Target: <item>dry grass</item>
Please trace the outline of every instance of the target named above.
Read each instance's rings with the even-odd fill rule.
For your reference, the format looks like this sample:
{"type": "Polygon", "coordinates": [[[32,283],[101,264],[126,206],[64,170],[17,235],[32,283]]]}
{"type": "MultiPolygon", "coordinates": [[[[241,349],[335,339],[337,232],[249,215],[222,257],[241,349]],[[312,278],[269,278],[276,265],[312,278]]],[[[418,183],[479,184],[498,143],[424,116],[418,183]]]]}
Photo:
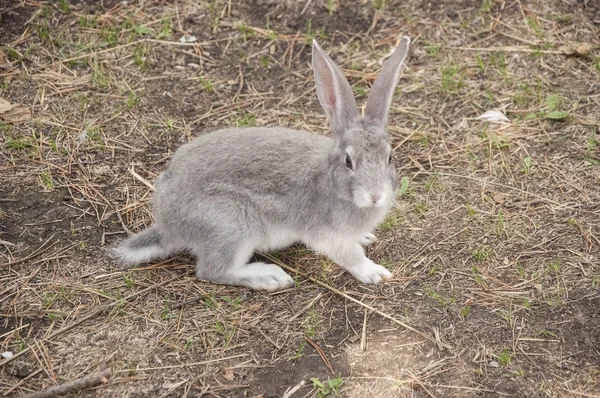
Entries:
{"type": "Polygon", "coordinates": [[[598,311],[600,267],[600,10],[595,2],[473,1],[438,4],[426,1],[264,1],[251,4],[235,1],[108,1],[93,3],[60,1],[1,3],[0,96],[13,107],[0,116],[0,352],[12,351],[13,358],[0,360],[0,396],[18,396],[110,369],[109,380],[68,396],[249,396],[448,397],[489,396],[600,397],[600,315],[598,311]],[[151,184],[178,146],[197,135],[220,126],[283,125],[326,134],[328,124],[316,100],[309,62],[311,40],[316,37],[342,68],[362,103],[383,59],[401,35],[410,35],[414,42],[392,111],[390,128],[399,172],[409,182],[393,213],[383,222],[369,256],[394,270],[395,280],[380,286],[362,286],[329,261],[298,246],[269,256],[297,270],[295,287],[272,295],[197,281],[185,256],[123,272],[108,259],[104,249],[128,232],[150,225],[151,184]],[[511,122],[498,124],[475,119],[492,108],[504,112],[511,122]],[[195,35],[196,42],[180,43],[183,35],[195,35]]]}

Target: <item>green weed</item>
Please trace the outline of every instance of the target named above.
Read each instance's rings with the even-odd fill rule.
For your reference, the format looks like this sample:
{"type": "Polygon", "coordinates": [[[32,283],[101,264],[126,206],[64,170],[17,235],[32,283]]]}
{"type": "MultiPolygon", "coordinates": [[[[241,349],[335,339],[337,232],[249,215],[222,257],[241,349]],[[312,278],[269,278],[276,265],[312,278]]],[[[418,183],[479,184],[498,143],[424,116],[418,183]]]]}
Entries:
{"type": "Polygon", "coordinates": [[[243,116],[243,117],[236,120],[236,125],[239,127],[249,127],[256,126],[256,120],[255,116],[250,113],[242,112],[243,116]]]}
{"type": "Polygon", "coordinates": [[[473,258],[479,261],[483,261],[489,257],[491,250],[487,248],[480,248],[472,251],[472,254],[473,258]]]}
{"type": "Polygon", "coordinates": [[[399,226],[403,224],[405,220],[403,216],[398,213],[400,212],[395,211],[387,214],[382,222],[379,226],[380,227],[382,231],[388,231],[394,229],[399,226]]]}
{"type": "Polygon", "coordinates": [[[43,171],[40,175],[41,180],[46,190],[47,191],[51,191],[54,187],[54,182],[52,176],[50,172],[46,170],[47,171],[43,171]]]}
{"type": "Polygon", "coordinates": [[[449,64],[442,67],[440,72],[442,80],[441,87],[441,91],[447,93],[454,93],[456,92],[465,85],[464,80],[464,76],[461,72],[459,67],[453,64],[449,64]]]}
{"type": "Polygon", "coordinates": [[[318,398],[329,396],[332,392],[335,397],[339,396],[339,388],[343,385],[344,381],[339,374],[335,379],[328,379],[327,382],[322,382],[317,378],[311,378],[310,380],[313,386],[317,390],[318,398]]]}
{"type": "Polygon", "coordinates": [[[210,92],[212,92],[214,89],[212,82],[208,79],[206,78],[199,77],[199,81],[205,91],[210,92]]]}
{"type": "Polygon", "coordinates": [[[511,353],[507,350],[509,349],[504,348],[502,352],[496,356],[501,365],[505,367],[509,365],[511,361],[511,353]]]}
{"type": "Polygon", "coordinates": [[[306,343],[304,342],[300,342],[299,346],[294,356],[289,358],[291,360],[296,360],[302,357],[303,356],[303,352],[306,345],[306,343]]]}
{"type": "Polygon", "coordinates": [[[471,306],[466,306],[462,308],[461,309],[460,313],[462,318],[465,319],[469,316],[471,310],[471,306]]]}

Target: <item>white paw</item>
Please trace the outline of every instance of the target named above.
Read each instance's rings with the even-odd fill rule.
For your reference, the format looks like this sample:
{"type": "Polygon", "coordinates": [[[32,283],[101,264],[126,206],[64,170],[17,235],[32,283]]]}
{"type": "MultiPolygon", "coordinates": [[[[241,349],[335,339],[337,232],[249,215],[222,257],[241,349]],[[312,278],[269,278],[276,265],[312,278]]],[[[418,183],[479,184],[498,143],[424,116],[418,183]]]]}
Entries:
{"type": "Polygon", "coordinates": [[[240,284],[255,290],[263,290],[272,291],[281,289],[294,285],[294,280],[283,269],[276,265],[259,262],[248,264],[241,269],[243,275],[240,275],[240,284]]]}
{"type": "Polygon", "coordinates": [[[354,277],[362,282],[367,283],[379,283],[386,279],[392,278],[392,273],[382,266],[374,263],[370,260],[369,261],[349,271],[354,277]]]}
{"type": "Polygon", "coordinates": [[[376,241],[377,239],[377,238],[374,234],[370,233],[369,233],[360,239],[359,240],[359,244],[361,244],[363,246],[367,246],[376,241]]]}

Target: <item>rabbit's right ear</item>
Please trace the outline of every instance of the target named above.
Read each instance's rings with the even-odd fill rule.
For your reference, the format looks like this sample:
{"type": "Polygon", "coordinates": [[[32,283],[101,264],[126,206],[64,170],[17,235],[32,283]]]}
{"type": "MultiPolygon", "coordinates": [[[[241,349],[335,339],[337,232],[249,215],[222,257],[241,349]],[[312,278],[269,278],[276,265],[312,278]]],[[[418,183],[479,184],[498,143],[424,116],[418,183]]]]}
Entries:
{"type": "Polygon", "coordinates": [[[350,123],[358,114],[356,103],[351,87],[341,71],[330,58],[321,48],[315,40],[313,40],[312,57],[312,62],[317,94],[318,98],[330,121],[332,132],[335,134],[340,134],[348,127],[350,123]]]}
{"type": "Polygon", "coordinates": [[[403,62],[408,53],[410,41],[409,37],[404,36],[390,58],[384,65],[379,75],[376,79],[372,87],[371,92],[368,98],[364,114],[366,118],[383,126],[387,125],[388,115],[395,89],[400,77],[400,73],[403,62]]]}

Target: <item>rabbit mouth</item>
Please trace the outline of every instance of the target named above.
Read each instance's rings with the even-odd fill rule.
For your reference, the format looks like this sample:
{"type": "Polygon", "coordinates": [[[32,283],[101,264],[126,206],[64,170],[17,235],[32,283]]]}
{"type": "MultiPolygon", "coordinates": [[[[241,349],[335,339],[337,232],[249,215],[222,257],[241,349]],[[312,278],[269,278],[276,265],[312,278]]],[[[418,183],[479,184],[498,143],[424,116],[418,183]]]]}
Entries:
{"type": "Polygon", "coordinates": [[[363,208],[369,208],[386,207],[388,200],[388,195],[384,192],[369,192],[361,190],[356,190],[358,191],[354,191],[354,202],[358,207],[363,208]]]}

